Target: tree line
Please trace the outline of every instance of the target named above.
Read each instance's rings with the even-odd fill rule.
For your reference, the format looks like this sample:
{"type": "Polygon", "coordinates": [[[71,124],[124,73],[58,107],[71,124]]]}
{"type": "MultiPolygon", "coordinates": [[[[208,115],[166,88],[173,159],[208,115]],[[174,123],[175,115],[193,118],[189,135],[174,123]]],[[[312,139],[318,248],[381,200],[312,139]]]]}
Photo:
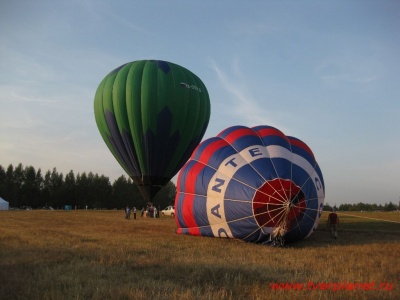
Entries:
{"type": "MultiPolygon", "coordinates": [[[[90,209],[121,209],[128,205],[132,208],[134,206],[139,209],[143,207],[147,204],[140,193],[139,190],[132,180],[122,175],[111,184],[109,178],[103,175],[93,174],[92,172],[75,175],[72,170],[65,176],[54,167],[52,171],[48,170],[43,176],[41,169],[36,170],[33,166],[24,166],[20,163],[16,168],[11,163],[6,169],[0,164],[0,197],[9,202],[9,206],[19,208],[27,207],[38,208],[52,207],[61,209],[67,205],[81,209],[87,207],[90,209]]],[[[339,207],[335,206],[330,206],[327,202],[324,206],[324,210],[330,211],[334,208],[341,211],[393,211],[400,208],[391,202],[383,205],[379,204],[366,204],[361,202],[356,204],[341,204],[339,207]]],[[[153,204],[162,209],[169,205],[173,205],[176,193],[176,186],[170,181],[156,196],[153,200],[153,204]]]]}
{"type": "MultiPolygon", "coordinates": [[[[57,209],[63,208],[67,205],[81,209],[88,207],[90,209],[121,209],[128,205],[140,209],[147,204],[136,186],[131,179],[122,175],[111,184],[109,178],[103,175],[93,174],[92,172],[75,174],[72,170],[64,176],[63,173],[59,173],[56,168],[43,174],[40,168],[36,170],[33,166],[23,166],[21,163],[15,167],[11,164],[6,168],[0,165],[0,197],[9,202],[10,208],[22,208],[26,207],[39,208],[46,208],[51,207],[57,209]]],[[[176,186],[170,181],[156,196],[153,200],[153,204],[162,209],[169,205],[173,205],[176,193],[176,186]]]]}
{"type": "Polygon", "coordinates": [[[323,209],[326,211],[332,211],[332,209],[338,210],[341,211],[395,211],[399,209],[400,209],[400,207],[392,203],[393,202],[385,203],[384,205],[380,204],[370,204],[359,202],[360,203],[352,204],[341,204],[338,208],[336,205],[332,207],[327,203],[325,204],[323,209]]]}

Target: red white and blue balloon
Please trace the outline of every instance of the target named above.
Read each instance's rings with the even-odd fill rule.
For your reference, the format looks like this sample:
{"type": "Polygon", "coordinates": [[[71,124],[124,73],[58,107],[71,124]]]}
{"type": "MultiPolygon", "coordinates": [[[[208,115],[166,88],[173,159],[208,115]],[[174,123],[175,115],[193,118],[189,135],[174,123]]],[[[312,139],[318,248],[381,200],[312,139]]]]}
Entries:
{"type": "Polygon", "coordinates": [[[259,126],[251,128],[243,126],[234,126],[226,129],[217,136],[203,141],[195,150],[190,159],[181,170],[178,177],[175,205],[177,233],[195,235],[233,238],[251,242],[273,244],[278,237],[288,242],[298,241],[309,236],[317,226],[322,212],[325,193],[325,187],[322,173],[311,149],[301,140],[286,135],[276,128],[269,126],[259,126]]]}

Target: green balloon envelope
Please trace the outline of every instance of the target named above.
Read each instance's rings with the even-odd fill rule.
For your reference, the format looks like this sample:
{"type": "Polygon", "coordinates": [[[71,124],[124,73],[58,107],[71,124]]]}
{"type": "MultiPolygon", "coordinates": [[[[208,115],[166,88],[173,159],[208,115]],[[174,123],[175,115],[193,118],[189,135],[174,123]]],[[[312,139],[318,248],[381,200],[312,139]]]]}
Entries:
{"type": "Polygon", "coordinates": [[[126,172],[138,186],[145,200],[150,201],[162,187],[169,182],[189,158],[195,148],[200,142],[207,128],[210,116],[210,99],[204,83],[194,74],[185,68],[173,63],[159,60],[141,60],[128,63],[119,67],[108,74],[101,82],[96,91],[94,102],[94,108],[96,123],[101,135],[111,152],[126,172]]]}

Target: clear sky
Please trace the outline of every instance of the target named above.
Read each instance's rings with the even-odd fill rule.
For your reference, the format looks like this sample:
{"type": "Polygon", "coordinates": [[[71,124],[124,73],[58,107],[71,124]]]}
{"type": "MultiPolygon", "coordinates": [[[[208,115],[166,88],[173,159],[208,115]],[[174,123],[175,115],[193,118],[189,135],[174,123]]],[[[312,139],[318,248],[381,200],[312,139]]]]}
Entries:
{"type": "Polygon", "coordinates": [[[167,1],[72,0],[60,1],[0,0],[0,165],[6,168],[9,164],[39,167],[43,173],[54,168],[65,175],[71,170],[76,173],[91,172],[108,176],[112,182],[125,173],[109,151],[97,130],[93,109],[94,94],[100,81],[113,69],[127,62],[143,59],[167,60],[188,68],[202,79],[210,95],[212,110],[209,126],[204,138],[208,138],[233,125],[271,125],[306,142],[313,151],[324,175],[326,187],[326,201],[331,205],[345,203],[399,203],[400,192],[400,2],[396,0],[330,1],[213,1],[167,1]]]}

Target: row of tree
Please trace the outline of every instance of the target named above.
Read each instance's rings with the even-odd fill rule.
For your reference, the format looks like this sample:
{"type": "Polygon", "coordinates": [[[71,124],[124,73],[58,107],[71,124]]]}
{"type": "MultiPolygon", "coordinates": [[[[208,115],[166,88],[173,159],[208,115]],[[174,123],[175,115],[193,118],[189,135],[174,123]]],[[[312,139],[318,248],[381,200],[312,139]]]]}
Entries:
{"type": "Polygon", "coordinates": [[[400,209],[400,207],[392,203],[393,202],[385,203],[384,205],[378,204],[368,204],[360,202],[356,204],[341,204],[338,208],[336,205],[332,207],[327,202],[324,206],[324,210],[326,211],[330,211],[333,209],[341,211],[395,211],[400,209]]]}
{"type": "MultiPolygon", "coordinates": [[[[15,168],[11,163],[6,169],[0,165],[0,196],[9,202],[10,207],[25,207],[40,208],[47,207],[62,208],[66,205],[70,205],[79,208],[115,209],[120,209],[126,206],[141,208],[147,204],[140,193],[137,187],[131,179],[122,175],[111,184],[109,178],[103,175],[93,174],[92,172],[79,174],[75,175],[72,170],[65,176],[54,168],[52,171],[48,170],[43,176],[41,169],[36,170],[31,166],[24,167],[21,163],[15,168]]],[[[334,208],[341,211],[393,211],[400,208],[391,202],[383,205],[379,204],[366,204],[361,202],[356,204],[342,204],[338,207],[331,207],[327,202],[324,206],[324,210],[331,210],[334,208]]],[[[176,186],[170,181],[156,196],[153,200],[153,204],[157,207],[163,208],[169,205],[173,205],[176,193],[176,186]]]]}
{"type": "MultiPolygon", "coordinates": [[[[57,171],[55,167],[52,171],[48,170],[43,176],[41,169],[36,170],[31,166],[24,167],[21,163],[15,167],[11,164],[6,168],[0,165],[0,196],[4,199],[9,202],[9,206],[20,208],[24,207],[41,208],[47,207],[62,208],[68,205],[79,208],[102,209],[122,209],[127,205],[140,209],[147,204],[140,193],[137,187],[131,179],[122,175],[111,184],[109,178],[103,175],[93,174],[92,172],[79,174],[75,175],[72,170],[65,176],[57,171]]],[[[153,200],[153,204],[157,207],[163,208],[169,205],[173,205],[176,192],[176,187],[173,182],[169,182],[157,195],[153,200]]]]}

